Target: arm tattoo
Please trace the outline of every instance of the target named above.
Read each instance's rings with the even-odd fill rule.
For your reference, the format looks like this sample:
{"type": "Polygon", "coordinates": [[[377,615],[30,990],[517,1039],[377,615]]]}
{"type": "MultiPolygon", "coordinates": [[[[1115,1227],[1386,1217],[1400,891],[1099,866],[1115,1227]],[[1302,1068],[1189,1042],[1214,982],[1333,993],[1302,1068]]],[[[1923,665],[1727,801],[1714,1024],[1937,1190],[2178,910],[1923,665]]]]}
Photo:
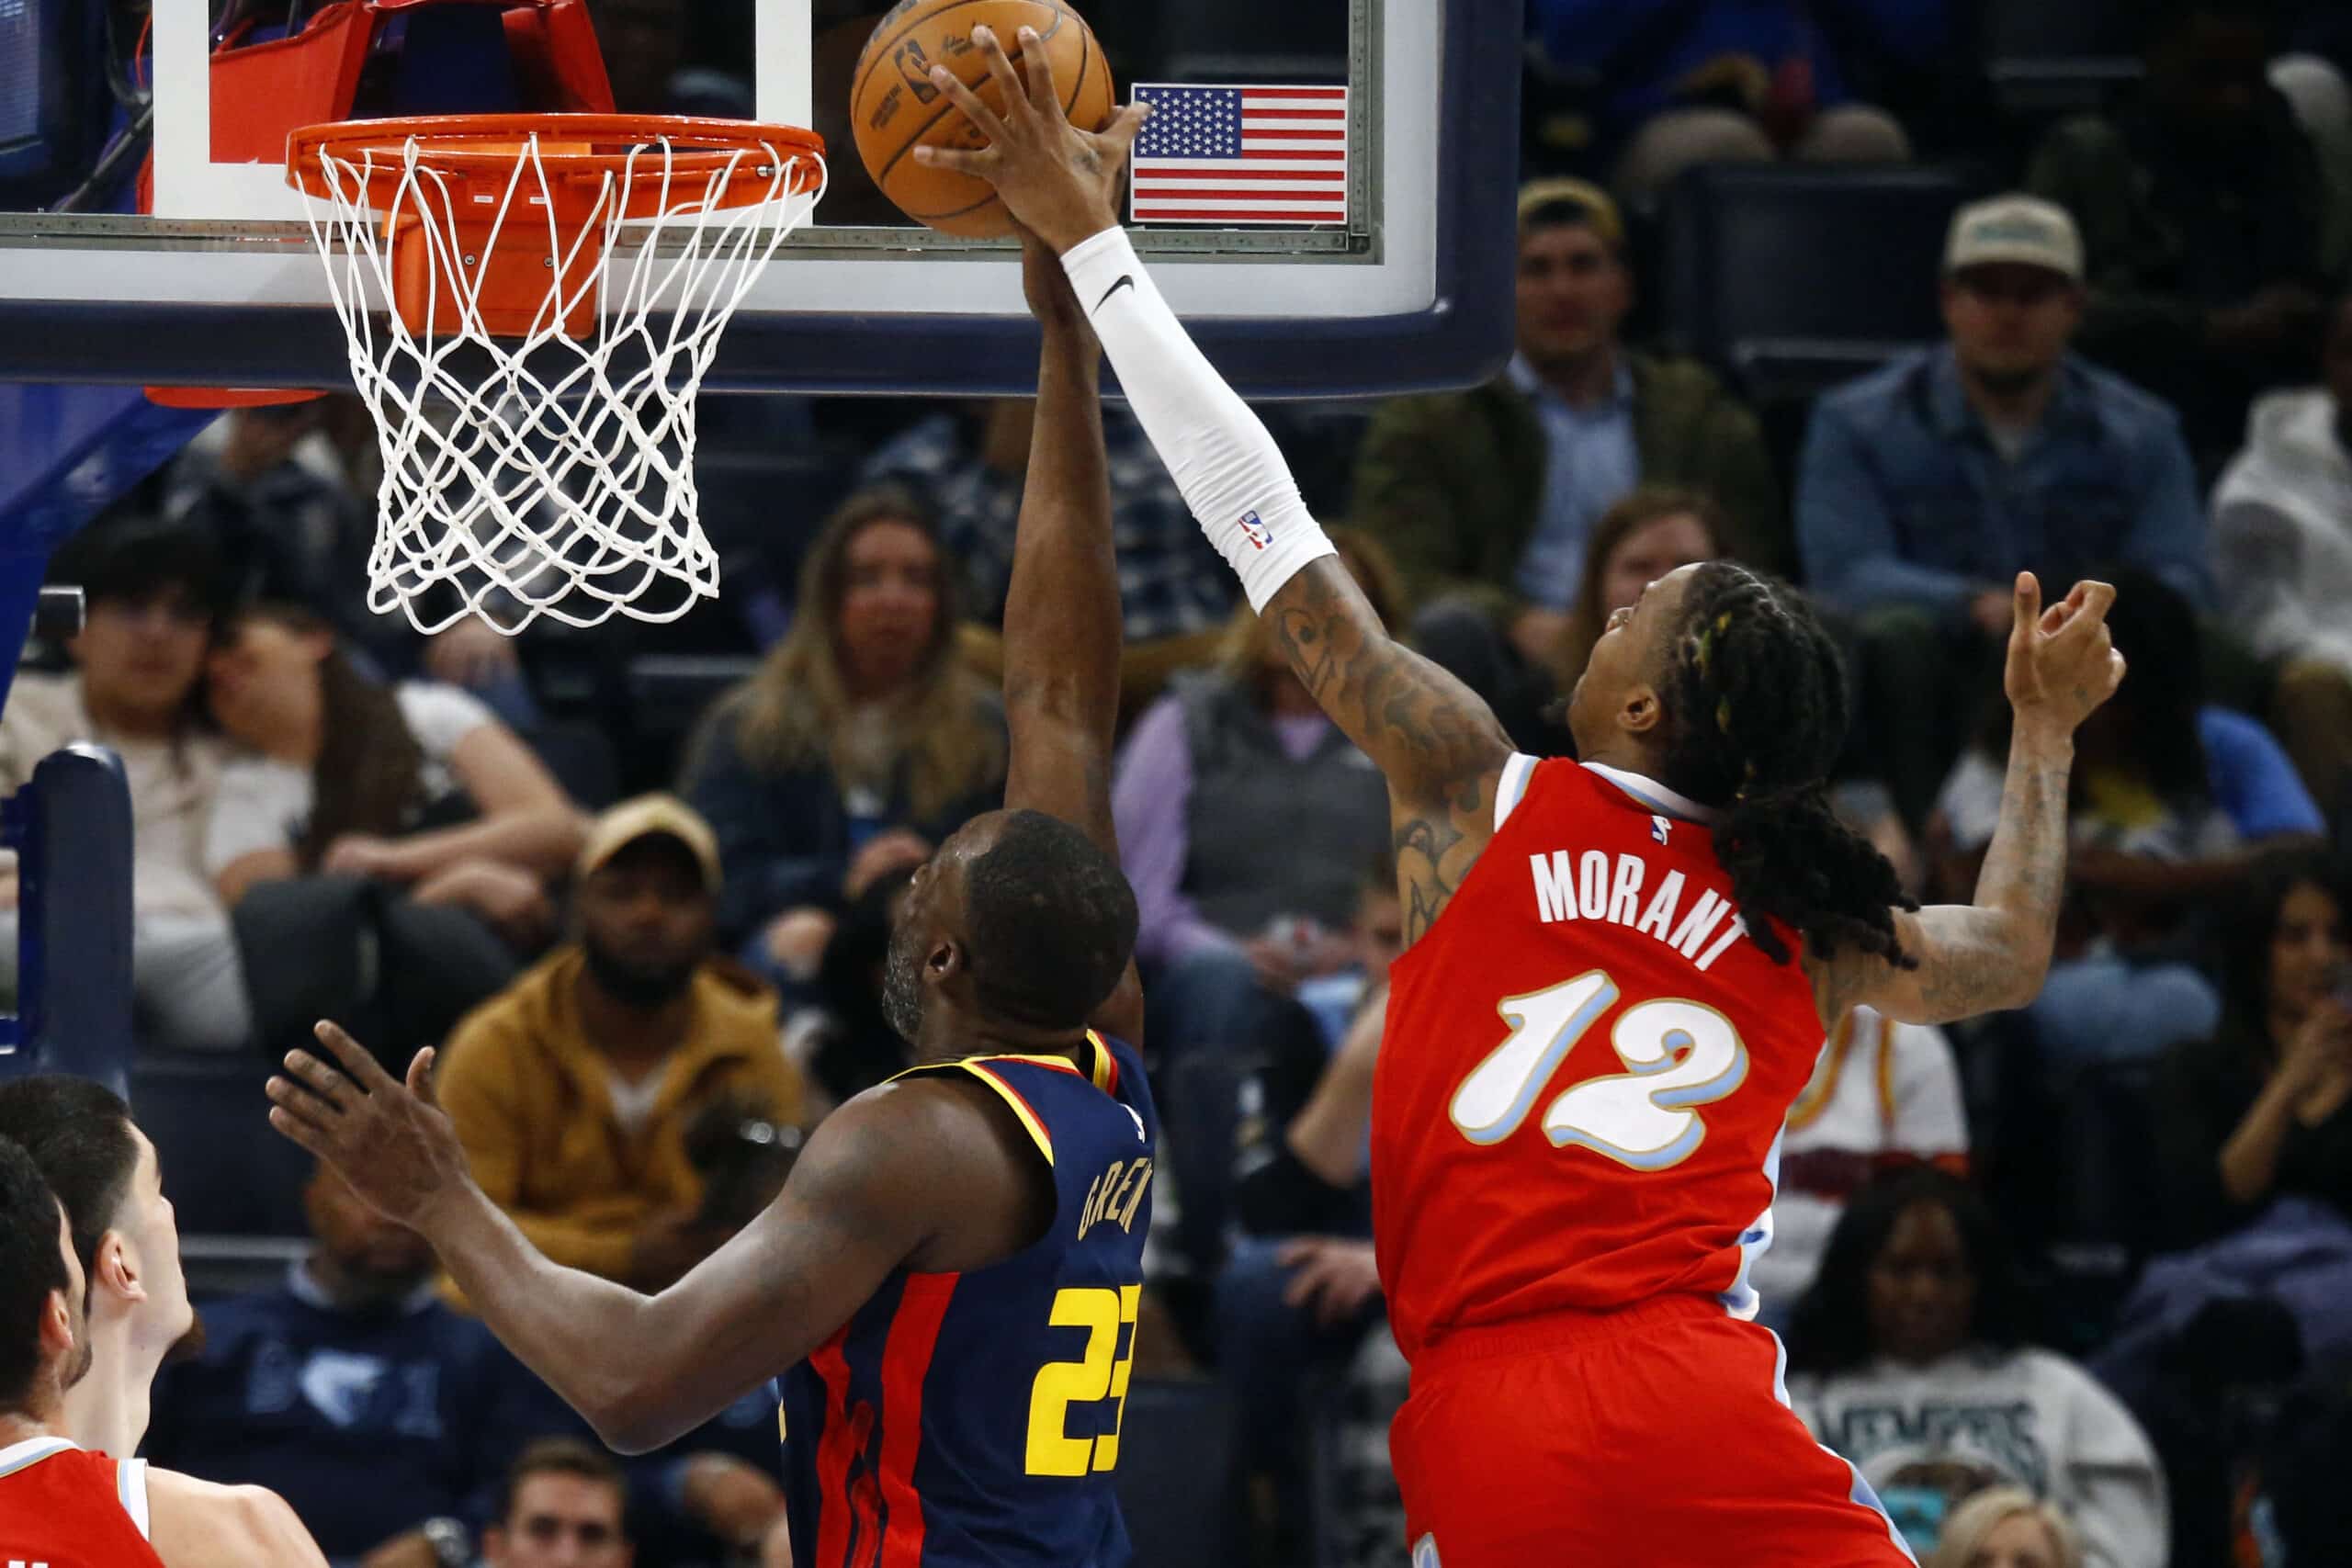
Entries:
{"type": "Polygon", "coordinates": [[[1960,1020],[1998,1009],[2015,987],[2018,965],[2006,945],[1972,931],[1939,944],[1928,954],[1919,976],[1920,996],[1926,1006],[1939,1017],[1960,1020]]]}
{"type": "Polygon", "coordinates": [[[1391,638],[1338,558],[1325,558],[1300,571],[1276,593],[1265,610],[1274,640],[1329,716],[1380,767],[1390,786],[1397,868],[1408,944],[1429,931],[1492,835],[1494,790],[1512,747],[1489,710],[1458,680],[1391,638]]]}
{"type": "Polygon", "coordinates": [[[2020,734],[2012,745],[1998,827],[1987,852],[1973,906],[1924,910],[1917,918],[1919,967],[1907,976],[1878,967],[1857,991],[1841,994],[1838,1001],[1882,1000],[1898,1016],[1918,1022],[1948,1022],[2025,1005],[2036,992],[2049,962],[2067,873],[2070,745],[2020,734]]]}

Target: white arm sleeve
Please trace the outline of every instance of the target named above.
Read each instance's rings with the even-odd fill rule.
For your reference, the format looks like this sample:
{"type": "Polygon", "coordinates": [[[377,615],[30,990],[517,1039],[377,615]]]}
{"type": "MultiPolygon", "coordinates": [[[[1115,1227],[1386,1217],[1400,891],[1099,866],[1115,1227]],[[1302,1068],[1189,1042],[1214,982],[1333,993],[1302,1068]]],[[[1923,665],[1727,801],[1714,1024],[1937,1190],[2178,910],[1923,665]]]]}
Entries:
{"type": "Polygon", "coordinates": [[[1235,569],[1252,607],[1260,610],[1292,576],[1314,560],[1333,553],[1333,547],[1306,509],[1280,450],[1261,423],[1202,355],[1145,271],[1124,230],[1114,226],[1066,252],[1062,262],[1132,407],[1208,539],[1235,569]]]}

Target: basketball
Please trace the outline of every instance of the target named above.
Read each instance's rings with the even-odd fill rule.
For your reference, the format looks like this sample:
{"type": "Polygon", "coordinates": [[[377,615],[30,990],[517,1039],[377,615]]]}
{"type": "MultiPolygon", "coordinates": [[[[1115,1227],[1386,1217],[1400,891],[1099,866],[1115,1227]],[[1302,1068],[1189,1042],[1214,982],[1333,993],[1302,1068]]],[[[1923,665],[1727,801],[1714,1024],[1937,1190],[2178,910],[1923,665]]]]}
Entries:
{"type": "Polygon", "coordinates": [[[1010,234],[1013,221],[989,184],[978,177],[922,165],[910,155],[917,145],[967,149],[985,147],[986,138],[928,78],[933,64],[945,64],[993,110],[1001,107],[1001,93],[970,36],[975,26],[989,27],[1018,69],[1023,63],[1018,28],[1033,28],[1048,53],[1066,113],[1074,125],[1099,130],[1114,109],[1113,82],[1099,44],[1084,21],[1058,0],[901,0],[879,22],[858,61],[851,96],[851,119],[861,158],[878,188],[906,214],[939,231],[968,238],[1010,234]]]}

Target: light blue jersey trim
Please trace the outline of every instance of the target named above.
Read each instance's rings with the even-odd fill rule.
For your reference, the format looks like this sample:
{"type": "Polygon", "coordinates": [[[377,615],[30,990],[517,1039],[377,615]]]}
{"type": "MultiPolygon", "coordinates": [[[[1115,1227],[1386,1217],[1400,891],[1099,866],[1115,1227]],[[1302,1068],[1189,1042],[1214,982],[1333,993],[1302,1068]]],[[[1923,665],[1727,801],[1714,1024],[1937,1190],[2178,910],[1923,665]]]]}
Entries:
{"type": "Polygon", "coordinates": [[[1588,761],[1579,765],[1604,779],[1652,812],[1703,824],[1713,824],[1720,814],[1643,775],[1588,761]]]}
{"type": "Polygon", "coordinates": [[[1777,1198],[1778,1178],[1786,1127],[1775,1135],[1763,1168],[1770,1195],[1766,1207],[1742,1234],[1739,1245],[1742,1260],[1733,1283],[1719,1298],[1729,1314],[1742,1321],[1753,1321],[1760,1308],[1760,1298],[1749,1280],[1756,1260],[1769,1249],[1774,1235],[1772,1203],[1777,1198]]]}
{"type": "Polygon", "coordinates": [[[78,1447],[69,1439],[52,1436],[27,1439],[0,1450],[0,1479],[17,1473],[53,1455],[78,1447]]]}
{"type": "Polygon", "coordinates": [[[1507,762],[1498,784],[1495,817],[1495,830],[1498,833],[1524,796],[1538,760],[1523,753],[1513,753],[1507,762]]]}
{"type": "MultiPolygon", "coordinates": [[[[1885,1528],[1890,1540],[1910,1562],[1917,1564],[1917,1560],[1872,1488],[1853,1462],[1816,1440],[1816,1447],[1846,1467],[1851,1479],[1849,1495],[1849,1501],[1872,1512],[1885,1528]]],[[[1785,1375],[1787,1358],[1786,1348],[1777,1334],[1771,1334],[1776,1354],[1773,1381],[1775,1398],[1794,1414],[1794,1407],[1786,1387],[1785,1375]]]]}
{"type": "Polygon", "coordinates": [[[152,1540],[152,1535],[148,1487],[148,1461],[137,1459],[118,1461],[118,1492],[121,1505],[142,1537],[152,1540]]]}

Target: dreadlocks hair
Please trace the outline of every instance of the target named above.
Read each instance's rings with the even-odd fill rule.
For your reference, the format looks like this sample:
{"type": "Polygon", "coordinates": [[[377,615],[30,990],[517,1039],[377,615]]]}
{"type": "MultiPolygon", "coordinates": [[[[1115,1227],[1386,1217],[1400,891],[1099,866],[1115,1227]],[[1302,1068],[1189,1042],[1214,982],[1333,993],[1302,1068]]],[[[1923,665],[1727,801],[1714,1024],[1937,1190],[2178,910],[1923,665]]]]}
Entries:
{"type": "Polygon", "coordinates": [[[1684,600],[1684,624],[1665,655],[1662,783],[1721,812],[1713,839],[1753,942],[1777,964],[1792,957],[1773,921],[1798,931],[1806,951],[1819,960],[1852,948],[1907,969],[1917,964],[1898,944],[1892,911],[1916,908],[1889,861],[1834,816],[1826,794],[1826,778],[1844,740],[1849,717],[1846,682],[1839,653],[1810,608],[1792,588],[1725,560],[1697,567],[1684,600]]]}

